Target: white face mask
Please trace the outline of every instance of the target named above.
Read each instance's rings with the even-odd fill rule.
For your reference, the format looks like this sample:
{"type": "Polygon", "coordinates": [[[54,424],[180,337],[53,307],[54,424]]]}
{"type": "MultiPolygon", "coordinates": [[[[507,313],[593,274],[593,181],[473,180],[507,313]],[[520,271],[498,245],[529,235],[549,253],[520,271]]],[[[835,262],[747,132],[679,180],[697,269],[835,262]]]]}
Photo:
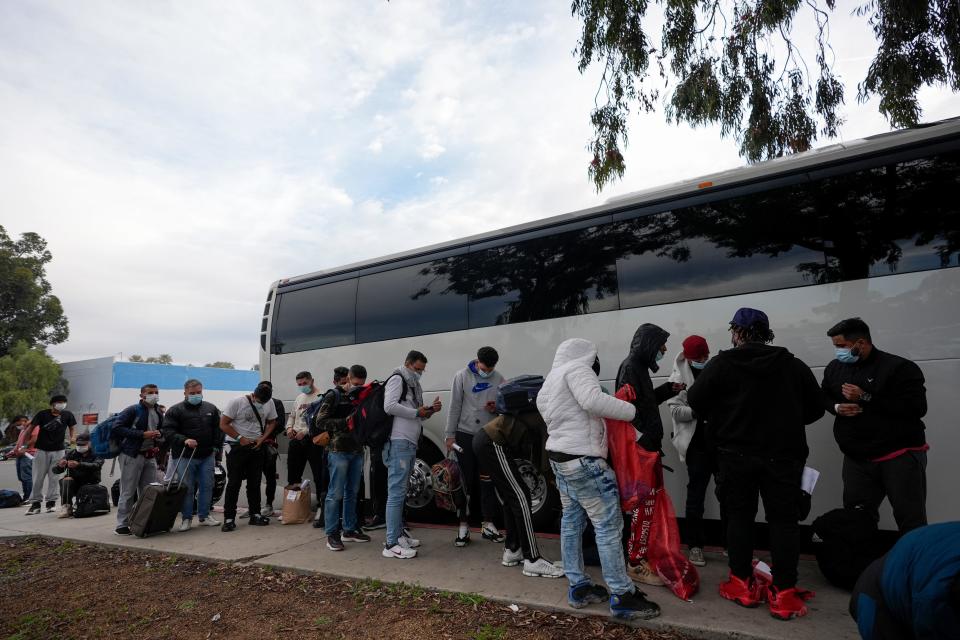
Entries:
{"type": "Polygon", "coordinates": [[[54,410],[58,411],[62,411],[65,410],[66,406],[67,406],[66,403],[57,403],[53,405],[54,410]]]}
{"type": "Polygon", "coordinates": [[[145,402],[150,405],[154,405],[158,402],[159,396],[158,394],[148,394],[143,397],[145,402]]]}
{"type": "Polygon", "coordinates": [[[89,450],[89,446],[77,446],[76,448],[77,452],[81,453],[85,453],[89,450]]]}

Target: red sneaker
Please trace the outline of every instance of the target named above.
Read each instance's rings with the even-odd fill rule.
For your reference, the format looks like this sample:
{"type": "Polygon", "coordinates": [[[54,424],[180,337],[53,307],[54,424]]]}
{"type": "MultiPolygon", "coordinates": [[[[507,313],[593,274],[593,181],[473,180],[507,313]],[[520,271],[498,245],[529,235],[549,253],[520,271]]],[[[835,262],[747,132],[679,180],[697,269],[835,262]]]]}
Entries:
{"type": "Polygon", "coordinates": [[[744,607],[752,608],[757,606],[763,602],[763,590],[760,589],[757,583],[752,576],[749,580],[742,579],[730,573],[727,581],[720,584],[719,589],[721,597],[734,602],[744,607]]]}
{"type": "Polygon", "coordinates": [[[767,598],[770,614],[774,617],[781,620],[789,620],[795,617],[800,617],[804,616],[809,612],[804,602],[804,596],[806,600],[811,597],[810,592],[801,590],[794,588],[779,590],[775,587],[769,587],[767,591],[767,598]]]}

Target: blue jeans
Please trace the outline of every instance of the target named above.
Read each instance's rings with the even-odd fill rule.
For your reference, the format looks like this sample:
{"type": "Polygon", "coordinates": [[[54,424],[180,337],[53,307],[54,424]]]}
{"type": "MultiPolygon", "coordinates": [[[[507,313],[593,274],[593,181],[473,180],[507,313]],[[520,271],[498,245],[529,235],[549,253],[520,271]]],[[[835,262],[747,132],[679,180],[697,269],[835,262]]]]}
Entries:
{"type": "Polygon", "coordinates": [[[343,506],[343,527],[345,531],[352,532],[359,530],[356,510],[358,490],[363,467],[363,455],[359,453],[350,453],[330,451],[328,455],[329,484],[325,500],[324,517],[326,535],[331,536],[340,530],[341,502],[343,506]]]}
{"type": "Polygon", "coordinates": [[[33,481],[32,471],[33,461],[24,455],[16,458],[16,466],[17,476],[22,485],[24,502],[30,497],[33,481]]]}
{"type": "Polygon", "coordinates": [[[387,548],[394,546],[402,534],[403,518],[403,509],[407,491],[408,482],[412,471],[417,449],[415,444],[404,439],[390,440],[383,448],[383,461],[388,473],[387,484],[386,523],[387,528],[386,539],[387,548]]]}
{"type": "Polygon", "coordinates": [[[620,510],[618,489],[614,473],[602,458],[584,457],[561,463],[550,460],[562,503],[561,544],[564,571],[571,586],[591,581],[584,569],[582,538],[588,519],[594,526],[604,580],[612,594],[620,595],[634,591],[633,584],[627,573],[621,541],[623,519],[620,510]]]}
{"type": "MultiPolygon", "coordinates": [[[[185,455],[180,459],[174,461],[176,465],[173,473],[178,474],[187,488],[181,511],[182,519],[187,520],[193,517],[194,497],[197,485],[199,483],[199,494],[197,498],[197,505],[199,520],[205,520],[209,515],[212,497],[214,478],[215,457],[212,453],[203,458],[189,459],[190,453],[189,449],[184,449],[185,455]]],[[[172,486],[178,485],[175,477],[171,482],[172,486]]]]}

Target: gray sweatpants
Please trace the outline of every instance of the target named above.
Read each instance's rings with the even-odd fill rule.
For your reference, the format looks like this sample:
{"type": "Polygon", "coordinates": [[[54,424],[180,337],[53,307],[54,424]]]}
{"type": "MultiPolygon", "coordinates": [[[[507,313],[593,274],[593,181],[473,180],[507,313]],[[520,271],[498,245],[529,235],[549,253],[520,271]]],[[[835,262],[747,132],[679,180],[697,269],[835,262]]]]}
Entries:
{"type": "Polygon", "coordinates": [[[35,504],[41,503],[43,497],[48,502],[54,502],[58,500],[60,494],[59,485],[59,478],[53,471],[54,467],[64,456],[65,452],[61,450],[57,451],[46,451],[38,449],[34,457],[32,470],[33,478],[33,485],[31,493],[31,502],[35,504]],[[47,486],[46,494],[42,493],[45,479],[47,486]]]}
{"type": "Polygon", "coordinates": [[[145,488],[150,484],[157,481],[158,470],[155,458],[146,458],[141,455],[133,457],[121,452],[117,458],[121,470],[120,485],[120,494],[117,513],[117,528],[128,526],[128,519],[134,502],[134,498],[138,491],[142,494],[145,488]]]}

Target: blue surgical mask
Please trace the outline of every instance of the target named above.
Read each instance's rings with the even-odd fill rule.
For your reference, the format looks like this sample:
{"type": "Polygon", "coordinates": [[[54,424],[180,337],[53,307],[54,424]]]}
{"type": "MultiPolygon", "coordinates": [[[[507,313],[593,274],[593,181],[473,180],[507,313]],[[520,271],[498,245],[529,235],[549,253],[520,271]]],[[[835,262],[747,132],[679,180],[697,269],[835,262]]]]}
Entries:
{"type": "Polygon", "coordinates": [[[203,398],[202,394],[189,394],[187,398],[188,403],[192,405],[201,405],[203,398]]]}
{"type": "Polygon", "coordinates": [[[665,354],[661,351],[658,351],[656,355],[656,361],[658,362],[662,360],[665,354]]]}
{"type": "Polygon", "coordinates": [[[856,363],[859,359],[859,355],[854,355],[851,348],[836,348],[835,353],[836,359],[842,363],[849,364],[856,363]]]}
{"type": "Polygon", "coordinates": [[[417,379],[419,379],[422,377],[423,373],[424,372],[413,370],[413,372],[417,379]]]}
{"type": "Polygon", "coordinates": [[[310,385],[303,385],[299,387],[300,391],[305,394],[309,394],[312,390],[312,386],[310,385]]]}
{"type": "Polygon", "coordinates": [[[484,371],[478,368],[477,373],[480,377],[485,379],[490,377],[492,375],[492,371],[484,371]]]}
{"type": "Polygon", "coordinates": [[[695,368],[696,369],[701,370],[706,366],[707,362],[706,360],[701,362],[693,360],[689,361],[688,361],[691,367],[695,368]]]}

